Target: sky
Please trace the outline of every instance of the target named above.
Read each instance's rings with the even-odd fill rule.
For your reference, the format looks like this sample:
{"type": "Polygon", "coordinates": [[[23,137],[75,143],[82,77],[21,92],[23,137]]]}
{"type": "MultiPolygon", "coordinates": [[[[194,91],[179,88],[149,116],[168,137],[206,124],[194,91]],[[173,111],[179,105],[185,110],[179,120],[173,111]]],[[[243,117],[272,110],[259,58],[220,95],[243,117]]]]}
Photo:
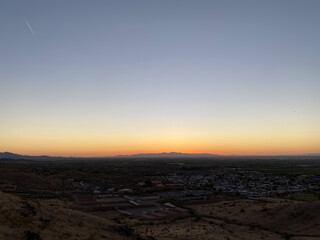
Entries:
{"type": "Polygon", "coordinates": [[[47,0],[2,0],[0,5],[0,150],[22,154],[64,156],[106,156],[122,154],[169,152],[232,154],[252,154],[256,155],[320,153],[320,1],[316,0],[254,0],[250,1],[224,0],[216,1],[192,0],[136,0],[51,1],[47,0]]]}

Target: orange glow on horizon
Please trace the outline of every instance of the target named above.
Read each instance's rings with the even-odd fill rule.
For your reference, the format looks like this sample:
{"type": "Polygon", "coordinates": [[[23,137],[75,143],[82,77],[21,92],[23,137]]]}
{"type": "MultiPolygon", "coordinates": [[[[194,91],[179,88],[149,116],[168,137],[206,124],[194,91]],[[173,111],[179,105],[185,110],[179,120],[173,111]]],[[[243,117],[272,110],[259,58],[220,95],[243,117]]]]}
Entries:
{"type": "Polygon", "coordinates": [[[235,142],[212,142],[211,144],[207,142],[202,143],[198,142],[193,143],[169,143],[165,144],[140,142],[139,144],[106,144],[99,142],[88,143],[84,142],[71,143],[65,142],[28,142],[28,144],[21,142],[22,143],[9,144],[1,148],[0,151],[6,151],[26,155],[47,155],[51,156],[78,157],[99,157],[121,155],[127,155],[145,153],[177,152],[195,154],[205,153],[223,155],[289,155],[313,153],[319,153],[320,150],[316,143],[292,141],[285,144],[280,144],[276,142],[261,141],[235,142]]]}
{"type": "Polygon", "coordinates": [[[224,155],[287,155],[316,153],[320,153],[320,131],[310,126],[310,129],[305,128],[300,130],[293,127],[288,129],[276,128],[263,129],[242,127],[231,129],[210,129],[209,127],[205,129],[176,129],[138,130],[117,131],[111,132],[103,129],[99,131],[88,129],[53,129],[49,131],[45,128],[25,130],[23,129],[8,130],[2,131],[0,138],[0,153],[4,151],[27,155],[36,155],[88,157],[97,157],[146,153],[178,152],[185,153],[206,153],[224,155]]]}

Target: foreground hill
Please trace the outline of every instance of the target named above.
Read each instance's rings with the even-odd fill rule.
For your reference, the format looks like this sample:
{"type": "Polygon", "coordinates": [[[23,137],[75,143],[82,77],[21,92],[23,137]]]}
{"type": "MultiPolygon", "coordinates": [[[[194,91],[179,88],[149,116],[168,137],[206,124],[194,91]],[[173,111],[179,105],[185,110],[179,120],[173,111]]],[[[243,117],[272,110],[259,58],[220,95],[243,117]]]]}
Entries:
{"type": "Polygon", "coordinates": [[[252,229],[258,228],[259,229],[279,234],[285,239],[295,240],[302,239],[309,240],[320,239],[320,214],[319,216],[320,205],[320,201],[309,202],[295,201],[280,199],[267,199],[263,201],[246,202],[242,201],[223,202],[199,206],[192,206],[196,213],[204,217],[223,220],[227,223],[242,226],[248,226],[252,229]]]}
{"type": "Polygon", "coordinates": [[[13,195],[0,192],[0,239],[13,240],[17,239],[36,240],[70,239],[87,240],[102,239],[125,240],[129,239],[136,240],[150,239],[165,240],[173,239],[204,240],[254,240],[258,239],[273,240],[320,240],[320,217],[319,213],[320,201],[308,202],[301,202],[282,199],[262,199],[258,201],[241,200],[227,201],[197,205],[189,205],[192,215],[188,217],[162,221],[142,221],[132,218],[118,219],[119,224],[113,221],[73,210],[67,208],[64,202],[57,200],[27,200],[13,195]]]}
{"type": "Polygon", "coordinates": [[[100,218],[90,215],[65,208],[63,202],[56,200],[37,200],[33,201],[29,200],[24,200],[18,197],[0,192],[0,239],[13,240],[20,239],[35,240],[44,239],[42,240],[76,239],[80,240],[99,239],[113,239],[117,240],[136,239],[136,236],[132,235],[130,229],[116,224],[108,220],[100,218]]]}
{"type": "Polygon", "coordinates": [[[320,240],[320,217],[319,213],[320,205],[320,201],[308,202],[294,201],[282,199],[273,199],[275,198],[257,201],[237,200],[198,205],[189,205],[193,212],[193,216],[168,222],[156,222],[151,225],[147,223],[136,222],[129,220],[125,223],[129,225],[143,237],[152,236],[159,240],[181,239],[196,240],[200,239],[205,240],[255,240],[259,239],[270,240],[320,240]]]}

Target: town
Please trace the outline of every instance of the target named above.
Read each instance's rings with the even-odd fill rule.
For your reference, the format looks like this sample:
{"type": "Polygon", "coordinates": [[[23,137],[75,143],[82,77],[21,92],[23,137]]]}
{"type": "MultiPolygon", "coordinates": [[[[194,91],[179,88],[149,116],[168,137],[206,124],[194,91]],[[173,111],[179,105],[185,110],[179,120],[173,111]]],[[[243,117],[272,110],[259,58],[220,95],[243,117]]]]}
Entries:
{"type": "MultiPolygon", "coordinates": [[[[61,162],[57,161],[40,163],[36,162],[20,162],[19,168],[24,173],[17,177],[7,172],[2,175],[1,191],[14,193],[19,195],[32,197],[36,195],[45,198],[60,198],[67,202],[69,208],[78,210],[109,219],[128,217],[140,219],[169,219],[186,216],[190,214],[186,206],[205,204],[228,200],[244,199],[251,200],[257,200],[262,197],[271,197],[292,198],[298,194],[309,194],[315,198],[319,198],[320,184],[320,177],[315,173],[320,168],[307,158],[303,164],[296,160],[283,161],[277,164],[287,165],[287,169],[294,171],[283,174],[271,172],[273,161],[266,159],[259,160],[225,159],[224,161],[203,159],[197,160],[191,159],[172,159],[168,160],[152,159],[133,160],[121,159],[116,160],[112,159],[107,161],[82,161],[78,162],[70,161],[61,162]],[[260,167],[270,167],[269,172],[260,167]],[[23,181],[23,177],[29,176],[28,181],[23,181]],[[252,167],[252,161],[255,161],[255,167],[252,167]],[[296,173],[297,169],[303,172],[296,173]]],[[[6,167],[16,167],[12,161],[2,163],[6,167]]]]}
{"type": "MultiPolygon", "coordinates": [[[[166,239],[199,239],[200,234],[202,239],[239,239],[314,240],[320,237],[318,212],[320,201],[320,166],[318,157],[269,157],[230,157],[176,158],[129,158],[85,159],[0,159],[0,221],[8,225],[8,230],[12,225],[16,230],[9,235],[22,236],[26,239],[47,239],[44,234],[48,232],[56,239],[122,239],[143,240],[166,239]]],[[[3,230],[0,237],[7,239],[7,230],[3,230]]]]}

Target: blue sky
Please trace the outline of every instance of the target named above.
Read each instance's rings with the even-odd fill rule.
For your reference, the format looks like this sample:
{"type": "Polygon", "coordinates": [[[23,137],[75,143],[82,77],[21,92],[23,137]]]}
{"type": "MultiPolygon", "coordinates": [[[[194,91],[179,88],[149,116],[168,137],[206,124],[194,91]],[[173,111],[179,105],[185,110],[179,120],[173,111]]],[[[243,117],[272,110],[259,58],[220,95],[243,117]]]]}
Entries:
{"type": "MultiPolygon", "coordinates": [[[[69,151],[58,147],[48,147],[67,138],[68,143],[83,139],[81,145],[99,138],[98,154],[156,151],[172,150],[181,151],[199,151],[232,153],[273,153],[271,146],[264,149],[260,145],[272,145],[272,139],[280,139],[274,153],[319,152],[320,148],[311,144],[320,140],[320,97],[319,93],[320,81],[320,26],[320,1],[32,1],[2,1],[0,9],[0,109],[2,117],[0,144],[0,150],[30,153],[77,154],[76,146],[69,151]],[[242,146],[240,142],[260,141],[259,147],[242,146]],[[204,144],[195,149],[191,146],[194,140],[204,144]],[[26,18],[35,33],[34,37],[24,19],[26,18]],[[140,146],[130,145],[131,140],[141,142],[140,146]],[[42,147],[37,147],[38,142],[48,142],[42,147]],[[299,140],[304,147],[298,149],[299,140]],[[244,150],[234,147],[238,143],[244,150]],[[226,151],[231,141],[230,151],[226,151]],[[262,138],[270,133],[266,140],[262,138]]],[[[96,153],[93,146],[88,151],[80,154],[88,155],[96,153]]]]}

